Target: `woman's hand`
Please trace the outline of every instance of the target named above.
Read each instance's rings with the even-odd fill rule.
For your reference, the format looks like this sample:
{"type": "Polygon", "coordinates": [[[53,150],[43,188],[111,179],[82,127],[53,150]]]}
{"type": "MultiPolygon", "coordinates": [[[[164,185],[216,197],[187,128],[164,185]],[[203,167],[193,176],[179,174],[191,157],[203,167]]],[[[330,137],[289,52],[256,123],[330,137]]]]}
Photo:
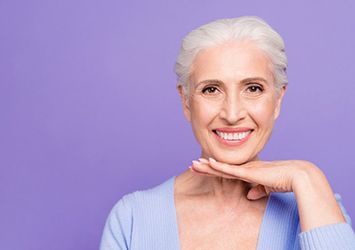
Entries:
{"type": "Polygon", "coordinates": [[[191,170],[201,174],[231,179],[239,179],[250,183],[257,184],[247,193],[247,198],[251,200],[256,200],[268,195],[271,192],[294,192],[297,201],[302,232],[310,229],[328,224],[345,222],[345,220],[335,198],[332,190],[324,174],[317,166],[310,162],[299,160],[275,161],[253,161],[240,165],[234,165],[218,162],[211,158],[208,160],[202,158],[198,161],[194,161],[191,170]]]}
{"type": "Polygon", "coordinates": [[[208,160],[200,158],[200,161],[193,161],[193,165],[191,169],[196,172],[202,174],[206,174],[210,176],[217,176],[230,179],[239,179],[251,183],[258,184],[249,191],[247,198],[251,200],[256,200],[268,195],[271,192],[293,192],[298,178],[303,178],[309,172],[321,172],[316,166],[309,162],[300,160],[278,161],[253,161],[240,165],[234,165],[218,162],[211,158],[208,160]]]}

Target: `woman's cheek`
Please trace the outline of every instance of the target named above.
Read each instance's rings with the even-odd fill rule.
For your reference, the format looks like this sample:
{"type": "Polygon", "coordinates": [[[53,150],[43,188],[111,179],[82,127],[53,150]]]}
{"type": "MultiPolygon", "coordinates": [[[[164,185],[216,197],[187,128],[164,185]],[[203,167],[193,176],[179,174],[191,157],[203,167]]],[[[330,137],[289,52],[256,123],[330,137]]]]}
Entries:
{"type": "Polygon", "coordinates": [[[259,112],[265,112],[269,113],[273,112],[273,111],[275,104],[275,100],[271,97],[273,96],[266,95],[264,96],[254,100],[249,101],[253,103],[253,105],[251,106],[255,107],[255,110],[259,112]]]}
{"type": "Polygon", "coordinates": [[[206,123],[207,122],[208,123],[213,119],[217,116],[220,109],[220,105],[218,101],[214,100],[203,99],[198,101],[195,103],[196,110],[196,114],[200,122],[206,123]]]}
{"type": "Polygon", "coordinates": [[[274,120],[273,117],[275,106],[275,105],[274,101],[270,98],[266,98],[263,100],[258,102],[254,102],[253,106],[252,104],[251,107],[251,116],[259,123],[261,123],[258,125],[268,124],[269,122],[274,120]]]}

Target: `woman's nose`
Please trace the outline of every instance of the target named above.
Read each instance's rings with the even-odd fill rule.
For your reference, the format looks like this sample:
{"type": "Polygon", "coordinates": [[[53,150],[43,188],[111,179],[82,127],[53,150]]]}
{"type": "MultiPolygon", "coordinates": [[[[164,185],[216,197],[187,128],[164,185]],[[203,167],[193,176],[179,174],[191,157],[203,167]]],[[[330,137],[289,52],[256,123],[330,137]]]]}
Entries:
{"type": "Polygon", "coordinates": [[[247,112],[246,111],[245,106],[240,98],[235,96],[231,96],[231,97],[225,99],[220,112],[220,117],[225,120],[226,120],[228,124],[235,124],[240,120],[244,118],[245,118],[247,112]]]}

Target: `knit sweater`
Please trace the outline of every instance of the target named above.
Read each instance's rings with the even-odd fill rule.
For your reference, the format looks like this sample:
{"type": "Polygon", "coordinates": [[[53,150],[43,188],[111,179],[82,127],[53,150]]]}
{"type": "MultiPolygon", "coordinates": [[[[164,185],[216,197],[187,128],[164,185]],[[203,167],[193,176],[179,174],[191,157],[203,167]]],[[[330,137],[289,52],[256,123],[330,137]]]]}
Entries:
{"type": "MultiPolygon", "coordinates": [[[[124,195],[114,206],[108,216],[101,239],[100,250],[178,250],[180,246],[174,199],[174,187],[175,175],[161,184],[153,188],[145,190],[137,191],[124,195]]],[[[341,202],[341,198],[339,194],[335,194],[338,203],[346,219],[347,223],[337,223],[315,228],[301,233],[297,205],[294,193],[290,192],[286,193],[275,193],[270,194],[263,217],[258,239],[257,246],[257,250],[292,250],[299,249],[316,250],[320,249],[355,250],[355,235],[351,225],[351,220],[344,207],[341,202]]]]}

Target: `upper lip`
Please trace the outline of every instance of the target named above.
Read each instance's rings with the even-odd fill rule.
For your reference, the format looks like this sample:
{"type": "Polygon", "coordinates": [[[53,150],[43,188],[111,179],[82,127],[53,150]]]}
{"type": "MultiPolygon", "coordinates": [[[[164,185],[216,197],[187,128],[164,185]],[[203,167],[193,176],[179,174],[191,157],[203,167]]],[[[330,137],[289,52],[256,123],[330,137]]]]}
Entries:
{"type": "Polygon", "coordinates": [[[246,132],[254,129],[246,127],[245,127],[229,128],[231,127],[226,127],[222,128],[218,128],[213,130],[216,131],[227,133],[231,133],[246,132]]]}

